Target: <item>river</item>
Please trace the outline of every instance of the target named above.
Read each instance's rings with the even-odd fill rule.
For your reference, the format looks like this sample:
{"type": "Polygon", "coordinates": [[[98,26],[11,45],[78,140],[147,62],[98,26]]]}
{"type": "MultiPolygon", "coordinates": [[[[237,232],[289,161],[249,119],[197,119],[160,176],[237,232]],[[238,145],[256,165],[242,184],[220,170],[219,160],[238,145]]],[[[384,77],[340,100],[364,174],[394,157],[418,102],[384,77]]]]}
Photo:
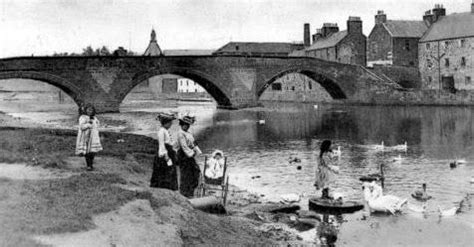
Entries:
{"type": "MultiPolygon", "coordinates": [[[[404,107],[328,105],[269,103],[264,107],[231,111],[217,109],[213,103],[188,103],[133,100],[122,103],[121,113],[98,115],[106,129],[153,136],[157,129],[156,112],[164,109],[194,113],[197,117],[197,124],[191,128],[202,150],[208,155],[215,149],[223,150],[228,159],[230,182],[240,187],[260,194],[267,200],[278,200],[282,194],[295,193],[307,196],[314,194],[314,167],[321,142],[326,139],[332,140],[334,148],[341,147],[342,154],[338,162],[341,170],[333,190],[343,194],[346,199],[362,200],[360,176],[378,171],[379,164],[385,164],[385,193],[407,198],[411,204],[419,204],[410,195],[415,189],[419,189],[422,183],[427,183],[427,191],[433,198],[427,206],[434,218],[438,207],[449,208],[458,204],[467,193],[474,193],[474,185],[470,182],[474,174],[474,148],[473,144],[474,130],[474,108],[464,107],[404,107]],[[449,163],[457,159],[463,159],[467,162],[451,170],[449,163]],[[389,148],[407,142],[407,151],[399,151],[389,148]],[[302,162],[290,164],[289,157],[298,157],[302,162]],[[382,142],[386,147],[382,152],[374,147],[382,142]]],[[[0,101],[0,111],[46,126],[68,128],[73,128],[77,118],[75,105],[66,103],[60,105],[52,103],[48,105],[22,101],[0,101]]],[[[474,224],[474,213],[470,210],[460,217],[472,228],[474,224]]]]}

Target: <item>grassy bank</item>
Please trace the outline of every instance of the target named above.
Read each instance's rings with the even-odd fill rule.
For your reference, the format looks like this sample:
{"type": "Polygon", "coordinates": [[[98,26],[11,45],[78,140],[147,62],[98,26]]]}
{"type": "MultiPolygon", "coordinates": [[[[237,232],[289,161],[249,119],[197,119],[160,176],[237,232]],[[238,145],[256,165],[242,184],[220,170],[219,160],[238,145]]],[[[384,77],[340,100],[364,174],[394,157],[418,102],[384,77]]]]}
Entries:
{"type": "Polygon", "coordinates": [[[0,131],[0,162],[2,166],[13,165],[17,163],[26,163],[33,166],[43,167],[49,171],[58,171],[71,174],[66,178],[52,178],[40,180],[25,180],[0,178],[0,227],[0,242],[2,246],[42,246],[33,240],[33,236],[88,231],[95,228],[94,216],[115,210],[128,203],[141,199],[148,200],[157,217],[156,223],[162,225],[174,225],[184,245],[255,245],[276,244],[273,240],[263,237],[262,233],[255,229],[255,222],[240,217],[210,215],[193,209],[187,199],[172,191],[148,188],[148,182],[151,172],[152,161],[156,146],[156,141],[149,137],[117,133],[101,133],[104,150],[96,159],[96,172],[85,172],[83,158],[73,156],[77,132],[66,130],[55,130],[2,127],[0,131]]]}

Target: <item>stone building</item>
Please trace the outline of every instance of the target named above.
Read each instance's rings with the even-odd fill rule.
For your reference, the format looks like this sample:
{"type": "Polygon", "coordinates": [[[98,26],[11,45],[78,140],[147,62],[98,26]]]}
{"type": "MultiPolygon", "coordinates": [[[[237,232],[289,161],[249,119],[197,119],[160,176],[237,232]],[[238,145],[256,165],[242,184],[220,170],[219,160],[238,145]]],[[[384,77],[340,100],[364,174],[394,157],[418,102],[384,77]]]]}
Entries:
{"type": "Polygon", "coordinates": [[[312,36],[313,38],[313,43],[310,47],[306,49],[306,56],[308,56],[336,62],[351,64],[356,64],[364,66],[366,65],[366,37],[362,31],[362,22],[360,17],[349,17],[347,24],[347,30],[340,31],[336,23],[324,23],[322,28],[318,30],[316,34],[312,36]]]}
{"type": "Polygon", "coordinates": [[[289,55],[292,51],[296,50],[300,50],[304,48],[303,43],[288,43],[268,42],[264,42],[260,43],[256,42],[229,42],[229,43],[220,48],[214,52],[214,55],[228,55],[251,56],[258,56],[285,57],[289,55]]]}
{"type": "MultiPolygon", "coordinates": [[[[367,64],[370,68],[374,65],[386,65],[407,66],[418,67],[418,44],[419,40],[428,28],[427,22],[420,20],[387,20],[387,15],[382,11],[380,9],[375,17],[375,25],[368,37],[367,58],[367,64]]],[[[444,15],[444,12],[436,10],[437,15],[444,15]]]]}
{"type": "Polygon", "coordinates": [[[421,39],[419,45],[419,67],[422,83],[422,88],[427,89],[438,89],[453,92],[457,90],[474,90],[474,3],[471,4],[471,12],[456,13],[445,16],[433,24],[421,39]]]}

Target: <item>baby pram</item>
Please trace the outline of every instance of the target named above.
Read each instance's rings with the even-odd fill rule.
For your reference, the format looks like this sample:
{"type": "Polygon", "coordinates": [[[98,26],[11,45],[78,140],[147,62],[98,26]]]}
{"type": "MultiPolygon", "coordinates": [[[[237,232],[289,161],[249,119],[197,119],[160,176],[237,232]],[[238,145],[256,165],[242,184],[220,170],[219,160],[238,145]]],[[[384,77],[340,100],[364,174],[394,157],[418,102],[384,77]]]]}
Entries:
{"type": "Polygon", "coordinates": [[[211,178],[205,174],[208,174],[207,169],[212,169],[208,165],[209,160],[206,155],[204,165],[204,170],[202,174],[201,191],[201,197],[208,195],[213,195],[218,196],[222,199],[222,204],[225,206],[227,198],[229,183],[229,178],[227,174],[227,157],[223,157],[224,162],[222,172],[216,177],[211,178]],[[218,195],[219,193],[220,191],[220,195],[218,195]]]}

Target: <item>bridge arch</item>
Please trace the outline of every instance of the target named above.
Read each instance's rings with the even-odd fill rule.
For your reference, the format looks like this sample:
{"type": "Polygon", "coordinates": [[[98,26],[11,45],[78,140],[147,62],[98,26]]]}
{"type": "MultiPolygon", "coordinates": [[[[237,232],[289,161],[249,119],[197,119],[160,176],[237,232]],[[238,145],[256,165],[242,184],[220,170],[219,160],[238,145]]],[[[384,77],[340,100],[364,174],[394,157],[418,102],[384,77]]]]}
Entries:
{"type": "Polygon", "coordinates": [[[265,90],[274,82],[278,79],[288,74],[295,73],[301,74],[306,76],[310,78],[321,85],[328,93],[333,99],[345,99],[347,98],[346,94],[341,88],[335,81],[334,79],[320,72],[315,71],[310,69],[289,69],[282,71],[273,76],[259,89],[258,88],[257,95],[259,99],[265,90]]]}
{"type": "Polygon", "coordinates": [[[125,99],[126,95],[131,92],[131,90],[139,84],[148,79],[152,77],[161,75],[170,74],[176,75],[190,79],[194,81],[202,87],[212,96],[219,106],[231,106],[231,101],[228,96],[229,92],[226,92],[226,90],[219,87],[217,83],[218,79],[214,78],[210,75],[203,72],[190,69],[173,67],[171,68],[162,68],[139,72],[135,74],[132,79],[132,82],[127,84],[120,88],[120,91],[117,96],[118,101],[121,102],[125,99]]]}
{"type": "Polygon", "coordinates": [[[72,98],[77,105],[83,103],[84,96],[79,87],[75,86],[74,84],[67,80],[61,77],[54,75],[42,72],[30,71],[17,71],[13,72],[0,72],[0,80],[13,79],[27,79],[39,81],[52,85],[60,89],[72,98]]]}

